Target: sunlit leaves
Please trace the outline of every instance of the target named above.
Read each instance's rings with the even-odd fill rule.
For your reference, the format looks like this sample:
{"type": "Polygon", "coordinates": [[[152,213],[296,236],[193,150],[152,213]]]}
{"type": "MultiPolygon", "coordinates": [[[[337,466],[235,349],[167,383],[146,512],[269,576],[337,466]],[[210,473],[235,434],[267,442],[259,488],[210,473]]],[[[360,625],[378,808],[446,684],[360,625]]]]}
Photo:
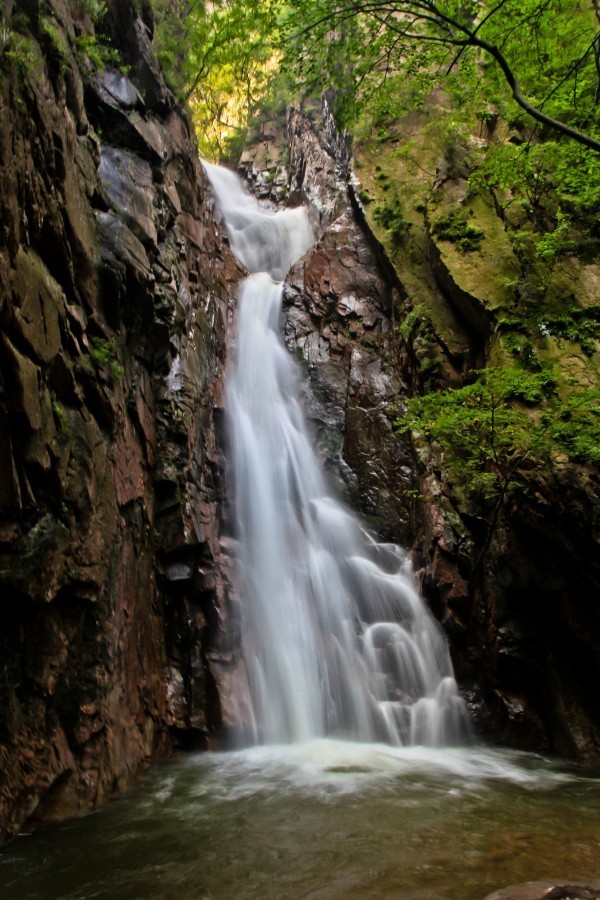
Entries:
{"type": "Polygon", "coordinates": [[[245,127],[249,113],[263,98],[269,81],[276,68],[277,58],[274,43],[277,33],[278,4],[267,0],[223,0],[211,3],[192,2],[183,8],[181,0],[157,0],[157,44],[161,60],[170,74],[173,86],[181,98],[189,102],[195,120],[201,153],[211,159],[219,159],[228,154],[231,140],[245,127]]]}
{"type": "Polygon", "coordinates": [[[331,86],[343,92],[346,121],[352,104],[356,110],[376,102],[393,113],[405,109],[411,93],[418,96],[436,83],[452,84],[460,106],[477,94],[482,102],[492,101],[505,107],[507,118],[521,115],[512,98],[517,88],[511,82],[513,72],[523,95],[546,114],[564,120],[567,124],[596,134],[599,126],[596,102],[598,75],[595,52],[598,48],[598,23],[593,11],[572,0],[499,0],[495,2],[461,2],[457,0],[364,0],[355,3],[350,0],[299,0],[287,24],[287,44],[293,48],[288,58],[301,83],[311,89],[325,74],[331,86]],[[501,54],[511,72],[510,79],[493,51],[501,54]]]}

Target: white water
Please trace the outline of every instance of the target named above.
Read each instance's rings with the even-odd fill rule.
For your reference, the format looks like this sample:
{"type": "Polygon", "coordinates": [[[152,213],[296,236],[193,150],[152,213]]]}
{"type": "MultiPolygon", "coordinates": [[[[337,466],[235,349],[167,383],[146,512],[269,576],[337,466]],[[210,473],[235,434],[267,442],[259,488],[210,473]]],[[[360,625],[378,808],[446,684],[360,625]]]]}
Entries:
{"type": "Polygon", "coordinates": [[[320,738],[311,741],[281,745],[259,745],[234,752],[203,755],[191,759],[190,766],[210,766],[212,787],[221,798],[228,801],[261,794],[271,794],[276,786],[278,794],[314,797],[366,793],[398,783],[399,779],[412,778],[422,785],[437,778],[449,790],[470,790],[496,782],[510,783],[531,790],[549,790],[567,783],[593,781],[578,773],[553,768],[545,759],[522,752],[479,747],[448,747],[398,746],[320,738]]]}
{"type": "Polygon", "coordinates": [[[461,742],[468,730],[468,717],[454,680],[445,638],[415,590],[406,554],[396,546],[375,543],[356,518],[332,497],[305,423],[293,360],[283,346],[278,333],[282,286],[278,281],[313,242],[305,210],[297,209],[271,214],[261,209],[232,172],[207,165],[207,171],[225,220],[233,251],[253,274],[240,287],[236,356],[227,384],[239,545],[238,585],[244,612],[244,653],[248,680],[251,742],[268,744],[305,742],[325,737],[348,738],[365,742],[438,746],[461,742]]]}

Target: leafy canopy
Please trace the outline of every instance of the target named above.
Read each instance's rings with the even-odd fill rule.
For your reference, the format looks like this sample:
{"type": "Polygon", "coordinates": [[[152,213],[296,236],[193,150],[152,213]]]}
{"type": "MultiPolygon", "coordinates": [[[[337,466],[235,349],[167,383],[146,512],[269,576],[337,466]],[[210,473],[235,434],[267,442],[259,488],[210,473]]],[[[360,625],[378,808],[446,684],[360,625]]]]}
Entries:
{"type": "Polygon", "coordinates": [[[228,156],[236,139],[244,133],[249,114],[264,98],[277,65],[275,45],[279,4],[274,0],[218,0],[208,3],[191,0],[153,0],[157,25],[155,41],[158,56],[177,96],[189,102],[196,127],[201,153],[210,159],[220,159],[228,156]]]}
{"type": "Polygon", "coordinates": [[[422,104],[429,91],[442,80],[460,109],[485,118],[491,105],[509,121],[523,118],[523,110],[544,129],[555,129],[600,152],[599,91],[600,53],[598,2],[580,4],[577,0],[368,0],[300,0],[291,5],[283,0],[153,0],[157,22],[157,52],[179,96],[190,100],[206,152],[213,156],[223,155],[227,139],[244,126],[249,112],[262,100],[283,56],[283,66],[307,91],[320,93],[324,87],[338,88],[338,117],[342,125],[350,125],[364,109],[381,122],[422,104]]]}
{"type": "Polygon", "coordinates": [[[542,465],[552,462],[559,453],[579,463],[600,464],[600,390],[576,390],[565,400],[560,400],[554,392],[555,382],[549,371],[530,372],[522,368],[491,367],[474,373],[473,382],[460,388],[431,393],[409,400],[406,414],[395,423],[399,432],[416,431],[431,444],[438,442],[443,449],[445,465],[458,484],[465,485],[472,500],[502,502],[508,492],[523,484],[523,474],[527,463],[542,465]]]}
{"type": "Polygon", "coordinates": [[[382,118],[390,118],[421,102],[429,89],[445,77],[458,105],[484,106],[491,101],[501,105],[509,120],[524,111],[545,128],[552,129],[600,152],[600,123],[598,114],[599,36],[597,8],[571,0],[362,0],[298,0],[287,22],[288,62],[309,89],[326,79],[341,91],[340,117],[348,124],[365,103],[377,108],[382,118]]]}

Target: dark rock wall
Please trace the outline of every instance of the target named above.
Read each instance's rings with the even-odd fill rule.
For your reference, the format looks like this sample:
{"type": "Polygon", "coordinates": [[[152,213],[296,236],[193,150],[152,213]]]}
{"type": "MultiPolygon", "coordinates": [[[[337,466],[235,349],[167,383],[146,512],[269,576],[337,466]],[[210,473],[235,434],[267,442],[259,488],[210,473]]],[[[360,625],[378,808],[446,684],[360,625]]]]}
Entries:
{"type": "Polygon", "coordinates": [[[492,737],[526,749],[547,751],[597,765],[600,758],[600,703],[596,688],[600,681],[600,638],[599,497],[597,476],[566,468],[546,477],[532,478],[525,498],[505,510],[480,570],[474,573],[432,534],[431,555],[425,563],[431,582],[439,578],[439,564],[444,557],[449,573],[458,570],[471,577],[470,591],[458,590],[440,602],[440,613],[448,623],[461,664],[463,681],[475,685],[488,705],[493,721],[492,737]]]}
{"type": "Polygon", "coordinates": [[[306,201],[318,238],[314,247],[292,268],[285,283],[283,307],[283,331],[287,347],[298,356],[310,387],[305,403],[324,462],[340,494],[367,517],[367,521],[383,535],[409,545],[412,535],[410,496],[414,488],[412,450],[408,442],[397,439],[393,431],[396,401],[405,389],[392,315],[399,287],[386,269],[376,247],[352,210],[348,190],[349,146],[336,132],[330,110],[329,99],[325,94],[319,116],[293,108],[288,113],[289,170],[288,202],[306,201]]]}
{"type": "Polygon", "coordinates": [[[94,73],[82,37],[94,33],[77,0],[52,0],[43,6],[25,1],[5,6],[6,25],[26,21],[28,63],[0,59],[0,600],[0,837],[15,833],[26,820],[50,820],[92,806],[130,783],[145,763],[167,751],[173,733],[198,745],[222,725],[215,673],[228,665],[219,649],[219,628],[227,616],[228,596],[219,535],[222,465],[217,436],[226,332],[239,272],[212,211],[190,124],[174,103],[152,54],[150,16],[140,17],[128,0],[111,2],[106,24],[128,68],[94,73]]]}

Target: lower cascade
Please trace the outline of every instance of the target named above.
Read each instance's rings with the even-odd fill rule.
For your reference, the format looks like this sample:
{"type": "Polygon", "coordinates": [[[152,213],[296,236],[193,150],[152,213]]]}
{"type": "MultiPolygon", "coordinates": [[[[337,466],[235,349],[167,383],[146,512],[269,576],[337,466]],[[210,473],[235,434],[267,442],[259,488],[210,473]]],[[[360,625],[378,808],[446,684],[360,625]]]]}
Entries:
{"type": "Polygon", "coordinates": [[[376,543],[353,515],[332,496],[304,418],[295,364],[278,335],[283,276],[314,241],[304,208],[271,213],[259,207],[232,172],[205,164],[228,230],[232,249],[252,274],[241,285],[237,329],[237,349],[227,384],[238,544],[238,587],[243,605],[243,640],[249,707],[246,739],[254,743],[281,744],[331,737],[399,745],[440,745],[461,743],[469,733],[468,713],[457,690],[445,637],[416,591],[407,554],[396,545],[376,543]]]}

